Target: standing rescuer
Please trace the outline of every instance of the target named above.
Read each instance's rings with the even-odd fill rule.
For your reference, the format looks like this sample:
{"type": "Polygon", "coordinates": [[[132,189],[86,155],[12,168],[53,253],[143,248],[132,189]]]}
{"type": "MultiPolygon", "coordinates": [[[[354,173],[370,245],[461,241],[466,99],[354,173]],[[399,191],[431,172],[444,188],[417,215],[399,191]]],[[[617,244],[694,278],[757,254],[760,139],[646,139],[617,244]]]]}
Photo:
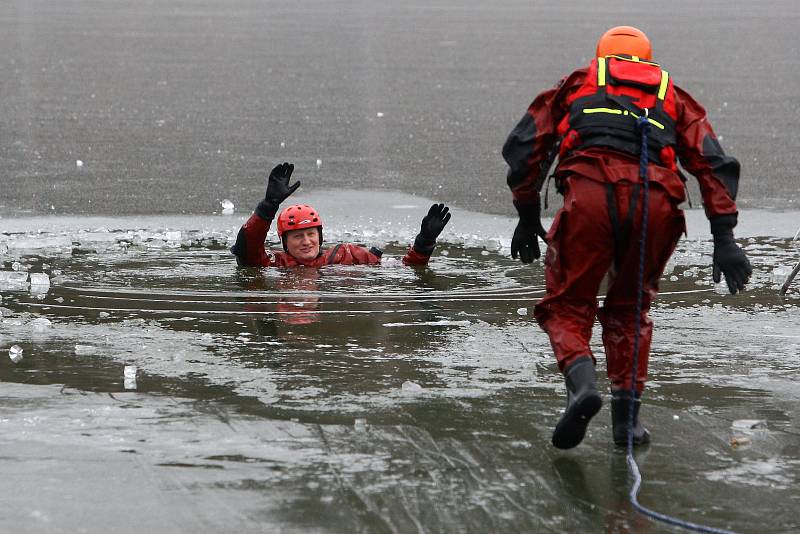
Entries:
{"type": "MultiPolygon", "coordinates": [[[[300,182],[288,185],[295,166],[286,162],[274,167],[269,176],[265,197],[257,206],[254,212],[239,231],[235,245],[231,249],[239,266],[264,266],[292,267],[299,266],[320,267],[333,264],[380,264],[382,254],[381,250],[352,244],[338,244],[327,250],[322,248],[323,236],[323,223],[321,217],[313,207],[303,204],[290,205],[278,215],[277,232],[283,246],[283,251],[266,250],[264,244],[269,228],[278,211],[280,204],[299,188],[300,182]]],[[[433,204],[422,221],[421,228],[412,246],[402,259],[406,265],[426,265],[435,247],[437,238],[451,218],[449,208],[443,204],[433,204]]]]}
{"type": "Polygon", "coordinates": [[[719,283],[723,274],[732,295],[744,288],[752,271],[744,252],[734,241],[733,230],[737,222],[736,196],[740,170],[738,161],[724,153],[703,109],[690,95],[674,84],[668,73],[652,60],[650,41],[641,30],[625,26],[610,29],[598,40],[596,57],[587,67],[576,70],[553,88],[539,93],[504,145],[503,155],[510,168],[507,178],[520,219],[511,241],[512,256],[528,263],[541,256],[537,236],[548,242],[545,260],[546,295],[535,307],[536,320],[549,337],[567,388],[567,406],[553,433],[552,442],[558,448],[569,449],[581,443],[589,422],[603,404],[595,383],[595,359],[589,345],[595,314],[600,321],[612,396],[612,430],[615,444],[626,446],[629,411],[633,405],[633,444],[649,443],[649,434],[637,417],[644,388],[653,324],[647,313],[652,300],[657,295],[659,278],[686,225],[679,204],[685,200],[685,188],[675,159],[698,180],[714,240],[713,279],[719,283]],[[647,167],[649,212],[645,242],[637,376],[632,385],[643,192],[639,160],[642,138],[636,123],[643,116],[648,122],[647,167]],[[549,231],[545,233],[540,216],[540,192],[557,146],[559,162],[555,171],[556,187],[565,199],[549,231]],[[607,272],[609,288],[602,307],[598,309],[597,291],[607,272]]]}

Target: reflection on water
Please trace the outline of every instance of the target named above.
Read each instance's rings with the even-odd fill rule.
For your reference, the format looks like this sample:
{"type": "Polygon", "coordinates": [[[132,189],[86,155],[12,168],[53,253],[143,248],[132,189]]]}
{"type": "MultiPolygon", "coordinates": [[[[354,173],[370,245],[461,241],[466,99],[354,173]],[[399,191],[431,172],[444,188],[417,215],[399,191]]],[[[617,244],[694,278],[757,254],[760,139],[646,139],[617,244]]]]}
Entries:
{"type": "MultiPolygon", "coordinates": [[[[25,351],[21,363],[0,359],[0,441],[13,449],[42,435],[62,454],[58,469],[80,459],[74,448],[88,449],[110,462],[115,454],[136,455],[156,487],[192,487],[209,511],[200,518],[202,528],[215,528],[214,502],[236,510],[240,530],[248,532],[268,524],[278,528],[344,531],[558,531],[661,532],[665,529],[632,512],[627,502],[628,478],[623,454],[611,446],[609,416],[604,407],[581,448],[564,453],[549,446],[550,433],[563,405],[563,388],[545,336],[533,324],[530,310],[544,290],[539,264],[524,267],[492,248],[443,243],[429,267],[415,270],[399,263],[404,246],[388,246],[382,267],[336,266],[321,270],[236,269],[225,249],[227,236],[200,235],[175,239],[100,231],[69,235],[6,234],[1,271],[48,273],[51,287],[37,289],[11,276],[1,280],[0,351],[18,343],[25,351]],[[137,391],[125,392],[123,366],[137,366],[137,391]],[[406,380],[422,387],[403,389],[406,380]]],[[[796,529],[793,508],[800,476],[796,376],[800,368],[800,290],[779,298],[780,274],[797,254],[789,239],[753,238],[743,242],[756,268],[752,289],[734,299],[710,286],[710,245],[703,241],[684,241],[664,274],[662,295],[652,312],[656,324],[651,377],[642,417],[654,434],[654,445],[638,454],[645,482],[639,499],[647,506],[691,520],[743,531],[796,529]],[[743,437],[733,422],[745,419],[764,420],[767,428],[743,437]]],[[[8,452],[2,465],[27,465],[33,452],[8,452]]],[[[0,487],[26,479],[24,469],[0,487]]]]}

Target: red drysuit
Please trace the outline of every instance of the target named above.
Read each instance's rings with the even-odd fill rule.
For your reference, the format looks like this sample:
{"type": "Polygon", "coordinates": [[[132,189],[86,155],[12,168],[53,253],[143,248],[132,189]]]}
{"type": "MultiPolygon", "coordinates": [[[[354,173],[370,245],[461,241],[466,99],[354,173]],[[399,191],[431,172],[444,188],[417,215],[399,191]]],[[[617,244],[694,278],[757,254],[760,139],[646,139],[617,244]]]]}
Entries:
{"type": "MultiPolygon", "coordinates": [[[[313,267],[320,267],[333,264],[357,265],[364,264],[378,264],[381,260],[381,252],[376,249],[368,249],[361,246],[350,244],[338,244],[327,250],[321,250],[319,255],[311,262],[302,262],[283,251],[265,250],[264,243],[271,221],[262,218],[254,213],[242,227],[237,238],[236,244],[231,250],[237,257],[237,261],[240,266],[263,266],[292,267],[302,265],[313,267]]],[[[408,265],[426,265],[430,258],[411,247],[403,258],[403,262],[408,265]]]]}
{"type": "MultiPolygon", "coordinates": [[[[547,235],[548,246],[544,262],[547,295],[535,306],[535,318],[549,337],[561,371],[579,357],[592,355],[589,345],[595,314],[599,318],[612,390],[631,388],[642,198],[638,151],[634,154],[635,141],[630,133],[618,129],[620,120],[635,112],[636,90],[606,99],[606,106],[597,104],[605,99],[603,91],[617,91],[602,69],[609,58],[599,59],[567,76],[555,87],[539,94],[504,145],[503,155],[509,165],[508,182],[516,205],[538,205],[549,153],[559,140],[562,144],[555,179],[564,201],[547,235]],[[597,292],[608,272],[608,293],[598,311],[597,292]]],[[[707,216],[737,217],[735,198],[739,176],[739,163],[724,154],[707,119],[705,110],[650,61],[636,66],[638,58],[618,57],[621,76],[654,76],[656,87],[660,81],[657,121],[651,120],[655,141],[649,145],[649,214],[646,244],[641,332],[636,389],[640,392],[644,389],[653,324],[648,315],[651,300],[657,295],[660,276],[685,227],[683,211],[677,206],[685,200],[685,189],[674,159],[698,179],[707,216]]]]}

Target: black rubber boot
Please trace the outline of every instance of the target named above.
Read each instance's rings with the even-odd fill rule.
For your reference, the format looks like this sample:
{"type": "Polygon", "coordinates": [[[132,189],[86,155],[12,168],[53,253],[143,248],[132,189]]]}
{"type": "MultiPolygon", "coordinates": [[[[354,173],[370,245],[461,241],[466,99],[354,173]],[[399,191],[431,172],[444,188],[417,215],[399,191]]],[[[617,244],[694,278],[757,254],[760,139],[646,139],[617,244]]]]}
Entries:
{"type": "Polygon", "coordinates": [[[591,358],[579,358],[564,370],[567,393],[567,406],[564,413],[555,428],[551,441],[556,448],[567,449],[577,446],[584,438],[587,426],[592,417],[599,411],[602,405],[602,398],[596,387],[595,368],[591,358]]]}
{"type": "MultiPolygon", "coordinates": [[[[627,447],[628,417],[630,408],[631,392],[626,390],[612,392],[612,430],[614,443],[618,446],[627,447]]],[[[650,436],[649,432],[643,425],[638,417],[641,404],[640,394],[637,394],[634,401],[633,416],[633,445],[642,445],[650,442],[650,436]]]]}

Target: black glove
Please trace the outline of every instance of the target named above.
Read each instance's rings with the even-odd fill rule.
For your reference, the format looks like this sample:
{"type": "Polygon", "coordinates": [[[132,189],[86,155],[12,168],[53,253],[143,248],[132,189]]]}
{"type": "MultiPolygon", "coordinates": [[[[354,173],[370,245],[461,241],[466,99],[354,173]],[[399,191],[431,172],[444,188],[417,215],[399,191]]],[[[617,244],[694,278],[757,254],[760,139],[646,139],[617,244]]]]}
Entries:
{"type": "Polygon", "coordinates": [[[421,225],[421,231],[416,237],[414,244],[414,249],[418,252],[424,255],[431,255],[435,246],[437,238],[451,218],[448,207],[441,203],[431,205],[428,213],[423,219],[421,225]]]}
{"type": "Polygon", "coordinates": [[[255,211],[261,218],[268,220],[274,219],[280,204],[300,187],[300,181],[296,182],[291,186],[289,186],[289,180],[295,165],[285,162],[274,167],[269,176],[267,188],[264,200],[259,203],[255,211]]]}
{"type": "Polygon", "coordinates": [[[734,241],[733,228],[736,224],[737,215],[723,215],[711,218],[711,231],[714,237],[712,276],[715,283],[719,283],[723,273],[731,295],[743,290],[753,271],[745,253],[734,241]]]}
{"type": "Polygon", "coordinates": [[[512,238],[511,247],[512,258],[517,259],[518,253],[522,263],[530,263],[541,256],[541,253],[537,237],[541,237],[546,242],[546,231],[541,224],[540,203],[538,201],[533,204],[518,204],[515,200],[514,204],[519,214],[520,218],[512,238]]]}

